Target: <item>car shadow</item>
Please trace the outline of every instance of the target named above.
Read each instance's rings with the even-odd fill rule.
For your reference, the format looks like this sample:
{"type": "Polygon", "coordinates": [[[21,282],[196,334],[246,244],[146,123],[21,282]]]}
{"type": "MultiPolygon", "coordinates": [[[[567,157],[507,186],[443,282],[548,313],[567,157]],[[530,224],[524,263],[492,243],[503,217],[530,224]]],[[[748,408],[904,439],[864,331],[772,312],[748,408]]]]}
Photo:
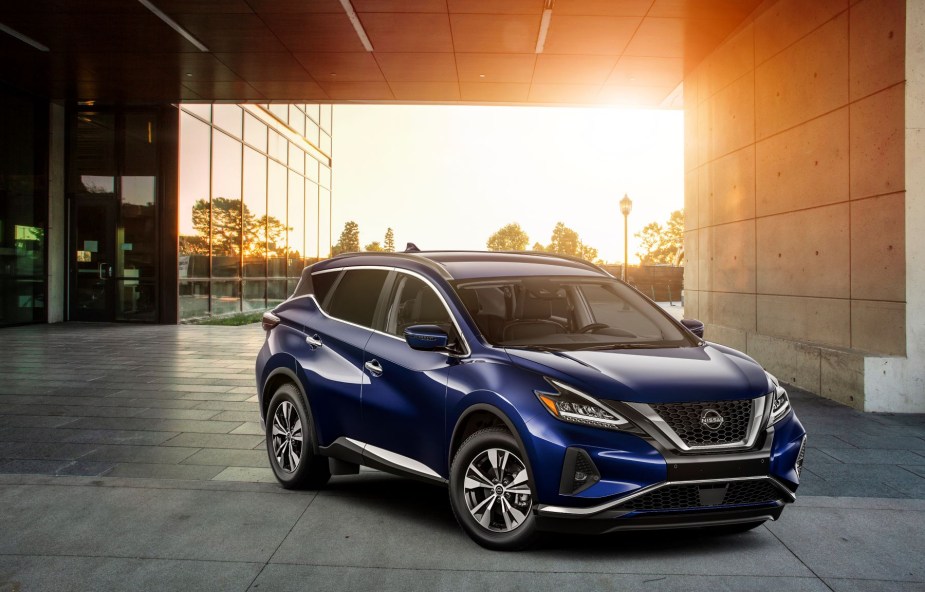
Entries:
{"type": "MultiPolygon", "coordinates": [[[[573,553],[584,558],[620,556],[624,558],[657,555],[662,558],[675,554],[740,552],[757,551],[774,545],[775,540],[763,526],[752,531],[734,534],[720,534],[698,529],[687,529],[644,531],[627,531],[593,536],[545,532],[527,553],[573,553]]],[[[363,470],[359,475],[334,477],[318,495],[327,496],[350,497],[365,508],[417,524],[432,531],[450,536],[466,537],[457,524],[452,512],[445,487],[376,471],[363,470]]]]}

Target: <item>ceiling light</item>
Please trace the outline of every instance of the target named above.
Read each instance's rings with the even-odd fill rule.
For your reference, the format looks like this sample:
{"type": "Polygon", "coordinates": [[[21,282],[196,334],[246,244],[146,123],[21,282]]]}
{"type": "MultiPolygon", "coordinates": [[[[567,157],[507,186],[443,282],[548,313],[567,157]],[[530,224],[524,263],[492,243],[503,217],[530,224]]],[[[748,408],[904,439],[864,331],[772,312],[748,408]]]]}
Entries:
{"type": "Polygon", "coordinates": [[[137,0],[145,7],[197,48],[203,52],[209,52],[209,49],[196,38],[158,8],[147,0],[137,0]]]}
{"type": "Polygon", "coordinates": [[[373,52],[374,50],[372,45],[354,9],[350,1],[351,0],[340,0],[340,2],[345,11],[347,16],[356,32],[362,44],[367,52],[373,52]]]}
{"type": "Polygon", "coordinates": [[[552,6],[553,0],[546,0],[545,8],[543,12],[538,36],[535,51],[538,54],[542,53],[544,48],[552,14],[552,6]]]}
{"type": "Polygon", "coordinates": [[[46,52],[50,51],[48,47],[21,33],[1,23],[0,24],[0,30],[17,39],[41,51],[46,52]]]}

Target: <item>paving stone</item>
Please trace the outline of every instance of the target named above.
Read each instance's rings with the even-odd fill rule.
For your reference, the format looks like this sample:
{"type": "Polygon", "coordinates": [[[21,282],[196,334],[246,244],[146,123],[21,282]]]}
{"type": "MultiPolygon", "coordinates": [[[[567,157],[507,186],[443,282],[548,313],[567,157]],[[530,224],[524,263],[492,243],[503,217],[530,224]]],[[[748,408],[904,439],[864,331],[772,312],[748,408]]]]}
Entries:
{"type": "Polygon", "coordinates": [[[174,432],[166,432],[131,430],[71,430],[72,434],[64,440],[68,442],[76,442],[106,444],[121,444],[154,445],[161,444],[179,435],[174,432]]]}
{"type": "Polygon", "coordinates": [[[224,411],[220,412],[210,419],[222,421],[235,421],[260,423],[260,416],[259,411],[252,411],[254,412],[240,411],[224,411]]]}
{"type": "Polygon", "coordinates": [[[261,423],[255,422],[248,422],[242,424],[230,432],[233,434],[244,434],[264,436],[265,432],[261,423]]]}
{"type": "Polygon", "coordinates": [[[107,474],[113,468],[114,464],[110,462],[101,462],[79,459],[62,468],[57,471],[56,475],[89,476],[99,476],[107,474]]]}
{"type": "Polygon", "coordinates": [[[181,464],[196,464],[247,467],[267,468],[269,461],[266,450],[242,450],[205,448],[183,460],[181,464]]]}
{"type": "Polygon", "coordinates": [[[228,467],[213,478],[213,480],[224,481],[258,482],[267,483],[276,483],[277,480],[273,472],[270,468],[236,467],[228,467]]]}
{"type": "Polygon", "coordinates": [[[179,446],[188,447],[211,448],[250,449],[259,444],[262,439],[256,436],[244,435],[216,434],[182,433],[163,443],[166,446],[179,446]]]}
{"type": "Polygon", "coordinates": [[[117,477],[164,479],[199,480],[210,480],[223,471],[226,467],[198,465],[158,464],[150,463],[117,463],[106,476],[117,477]]]}
{"type": "Polygon", "coordinates": [[[857,464],[879,464],[890,465],[913,464],[921,460],[922,457],[913,452],[907,450],[859,449],[822,449],[822,452],[844,463],[857,464]]]}
{"type": "Polygon", "coordinates": [[[107,445],[101,445],[81,458],[86,460],[109,461],[140,463],[177,464],[188,458],[199,451],[199,448],[192,448],[157,446],[107,445]]]}
{"type": "MultiPolygon", "coordinates": [[[[76,420],[78,418],[61,415],[35,416],[36,415],[0,415],[0,426],[7,427],[31,427],[54,428],[66,425],[76,420]]],[[[33,407],[32,411],[36,411],[33,407]]]]}
{"type": "Polygon", "coordinates": [[[74,460],[82,457],[95,450],[99,446],[92,444],[33,442],[0,442],[0,458],[12,459],[57,460],[74,460]]]}
{"type": "Polygon", "coordinates": [[[213,410],[185,409],[169,408],[152,408],[139,411],[136,416],[140,417],[162,419],[204,420],[233,421],[247,421],[243,419],[241,420],[225,419],[216,417],[220,412],[213,410]]]}
{"type": "Polygon", "coordinates": [[[0,465],[0,473],[29,474],[39,474],[54,475],[59,470],[73,463],[75,461],[65,460],[46,460],[18,459],[4,462],[0,465]]]}

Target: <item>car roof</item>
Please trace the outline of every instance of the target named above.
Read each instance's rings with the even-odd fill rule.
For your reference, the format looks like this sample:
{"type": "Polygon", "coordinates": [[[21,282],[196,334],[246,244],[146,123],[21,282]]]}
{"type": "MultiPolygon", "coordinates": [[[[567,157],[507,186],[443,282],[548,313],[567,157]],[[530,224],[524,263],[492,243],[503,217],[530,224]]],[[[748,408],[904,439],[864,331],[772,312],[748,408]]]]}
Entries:
{"type": "Polygon", "coordinates": [[[340,255],[312,266],[312,272],[343,267],[383,265],[412,269],[423,267],[447,280],[461,280],[477,278],[533,276],[610,276],[606,272],[594,264],[578,258],[549,253],[531,252],[438,251],[418,251],[416,252],[390,253],[365,252],[340,255]]]}

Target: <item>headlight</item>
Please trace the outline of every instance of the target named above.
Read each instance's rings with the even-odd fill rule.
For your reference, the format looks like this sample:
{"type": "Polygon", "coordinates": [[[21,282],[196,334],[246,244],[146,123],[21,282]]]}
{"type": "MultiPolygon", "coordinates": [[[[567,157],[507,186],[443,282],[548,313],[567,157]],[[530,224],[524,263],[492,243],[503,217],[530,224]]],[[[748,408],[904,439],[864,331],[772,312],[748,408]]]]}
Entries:
{"type": "Polygon", "coordinates": [[[769,379],[773,386],[771,411],[768,425],[773,425],[787,415],[791,408],[788,395],[785,389],[780,386],[778,379],[771,374],[766,372],[769,379]]]}
{"type": "Polygon", "coordinates": [[[567,422],[609,429],[619,430],[631,425],[626,419],[608,409],[598,400],[573,388],[551,379],[547,379],[557,392],[552,393],[536,390],[535,394],[551,414],[559,419],[567,422]]]}

